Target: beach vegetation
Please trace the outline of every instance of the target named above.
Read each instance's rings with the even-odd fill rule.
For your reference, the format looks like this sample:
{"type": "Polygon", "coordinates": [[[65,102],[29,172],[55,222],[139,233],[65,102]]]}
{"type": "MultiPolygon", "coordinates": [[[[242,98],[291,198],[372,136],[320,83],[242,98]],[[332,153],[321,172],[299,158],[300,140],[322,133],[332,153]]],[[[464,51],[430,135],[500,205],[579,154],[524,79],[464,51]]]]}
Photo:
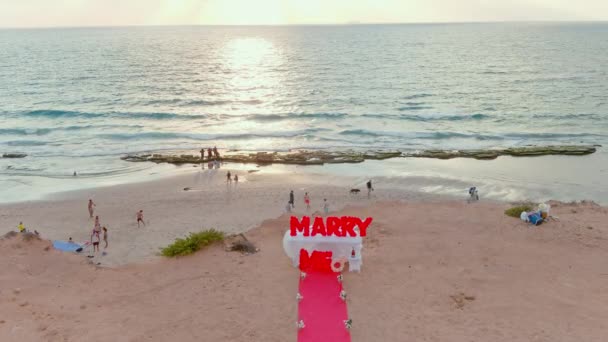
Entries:
{"type": "Polygon", "coordinates": [[[161,255],[168,257],[173,257],[189,255],[199,250],[204,247],[214,243],[222,241],[224,238],[224,233],[214,229],[210,229],[195,233],[190,233],[186,238],[178,238],[171,244],[161,250],[161,255]]]}
{"type": "Polygon", "coordinates": [[[508,216],[519,218],[522,212],[529,212],[533,210],[533,208],[531,204],[520,204],[505,210],[505,214],[508,216]]]}

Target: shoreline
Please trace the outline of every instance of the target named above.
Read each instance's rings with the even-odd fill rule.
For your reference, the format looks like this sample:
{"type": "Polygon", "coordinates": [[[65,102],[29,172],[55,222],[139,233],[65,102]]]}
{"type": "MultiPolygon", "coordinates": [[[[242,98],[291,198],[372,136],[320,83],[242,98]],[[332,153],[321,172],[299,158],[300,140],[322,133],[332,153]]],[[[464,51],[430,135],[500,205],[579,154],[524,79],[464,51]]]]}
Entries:
{"type": "MultiPolygon", "coordinates": [[[[96,204],[95,214],[100,216],[102,226],[107,226],[110,235],[108,255],[95,257],[93,261],[104,266],[115,266],[156,259],[161,248],[191,232],[214,228],[229,234],[244,233],[260,225],[265,221],[278,218],[285,214],[289,191],[294,189],[297,207],[292,211],[294,215],[321,213],[323,198],[328,198],[331,213],[352,206],[364,208],[382,203],[407,203],[413,205],[464,203],[467,197],[465,183],[460,184],[463,190],[447,195],[444,188],[437,192],[437,185],[431,180],[421,178],[404,186],[402,178],[380,177],[374,179],[374,190],[370,199],[367,198],[365,183],[368,178],[360,175],[343,176],[340,168],[329,170],[324,165],[316,169],[307,166],[305,171],[291,167],[284,168],[272,167],[249,173],[246,168],[237,170],[233,168],[206,170],[187,168],[182,173],[159,179],[111,186],[57,193],[43,200],[4,204],[0,204],[0,228],[11,230],[22,220],[29,230],[37,230],[45,238],[64,241],[71,237],[77,242],[89,241],[94,221],[88,217],[87,202],[90,197],[96,204]],[[135,213],[140,209],[144,210],[145,228],[137,228],[135,213]],[[226,173],[229,169],[233,174],[239,174],[239,183],[226,184],[226,173]],[[307,191],[312,199],[311,210],[304,208],[303,197],[307,191]],[[359,188],[362,192],[357,195],[349,194],[351,188],[359,188]]],[[[526,197],[514,201],[487,197],[482,187],[482,204],[504,207],[509,203],[525,201],[526,197]]],[[[377,167],[385,167],[382,162],[377,167]]]]}

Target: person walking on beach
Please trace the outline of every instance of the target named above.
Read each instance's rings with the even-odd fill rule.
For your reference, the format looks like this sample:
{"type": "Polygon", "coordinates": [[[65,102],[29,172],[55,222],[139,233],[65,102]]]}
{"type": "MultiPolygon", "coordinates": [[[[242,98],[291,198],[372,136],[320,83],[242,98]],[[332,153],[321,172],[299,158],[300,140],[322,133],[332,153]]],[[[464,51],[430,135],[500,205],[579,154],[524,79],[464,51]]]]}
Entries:
{"type": "Polygon", "coordinates": [[[95,203],[91,200],[93,199],[89,199],[88,205],[88,209],[90,216],[90,218],[93,218],[94,212],[95,203]]]}
{"type": "Polygon", "coordinates": [[[104,253],[103,251],[104,256],[106,254],[105,249],[107,249],[108,245],[108,234],[107,229],[105,226],[102,228],[103,232],[103,240],[105,244],[104,249],[104,253]]]}
{"type": "Polygon", "coordinates": [[[372,186],[372,180],[370,179],[367,183],[368,194],[368,198],[370,198],[371,194],[372,191],[374,190],[372,186]]]}
{"type": "Polygon", "coordinates": [[[232,182],[231,173],[229,170],[227,173],[227,183],[231,183],[232,182]]]}
{"type": "Polygon", "coordinates": [[[329,202],[328,204],[327,199],[324,199],[323,208],[325,214],[327,215],[329,212],[329,202]]]}
{"type": "Polygon", "coordinates": [[[306,205],[308,211],[310,208],[310,198],[307,192],[306,192],[304,196],[304,201],[306,205]]]}
{"type": "Polygon", "coordinates": [[[238,176],[236,173],[234,176],[235,186],[238,184],[238,176]]]}
{"type": "Polygon", "coordinates": [[[143,210],[139,210],[136,215],[137,219],[138,228],[140,228],[140,221],[144,226],[145,227],[146,225],[143,219],[143,210]]]}
{"type": "Polygon", "coordinates": [[[289,196],[289,201],[288,203],[292,206],[290,207],[295,208],[294,197],[294,193],[292,189],[289,196]]]}

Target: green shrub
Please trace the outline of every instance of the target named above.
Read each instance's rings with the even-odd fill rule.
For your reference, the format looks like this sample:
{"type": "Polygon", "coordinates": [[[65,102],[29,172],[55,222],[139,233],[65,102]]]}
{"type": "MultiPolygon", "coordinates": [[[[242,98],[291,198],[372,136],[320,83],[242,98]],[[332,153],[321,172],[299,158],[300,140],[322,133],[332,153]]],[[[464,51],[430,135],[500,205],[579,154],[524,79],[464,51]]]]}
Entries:
{"type": "Polygon", "coordinates": [[[533,210],[533,208],[531,204],[521,204],[523,205],[518,205],[513,207],[506,210],[505,209],[505,214],[508,216],[519,218],[522,212],[527,211],[525,212],[529,212],[533,210]]]}
{"type": "Polygon", "coordinates": [[[213,229],[211,229],[195,233],[191,233],[187,238],[177,238],[174,243],[162,249],[161,253],[163,256],[170,257],[183,256],[191,254],[197,251],[201,248],[224,239],[224,233],[213,229]]]}

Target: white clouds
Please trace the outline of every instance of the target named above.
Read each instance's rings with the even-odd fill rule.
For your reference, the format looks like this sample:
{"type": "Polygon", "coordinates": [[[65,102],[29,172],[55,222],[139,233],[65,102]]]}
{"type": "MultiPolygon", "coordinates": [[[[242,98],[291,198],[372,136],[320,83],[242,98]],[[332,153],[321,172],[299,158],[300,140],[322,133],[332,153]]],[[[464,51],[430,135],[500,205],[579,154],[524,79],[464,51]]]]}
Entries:
{"type": "Polygon", "coordinates": [[[438,22],[534,20],[608,20],[608,0],[408,0],[127,0],[64,0],[60,1],[42,0],[0,0],[0,27],[140,25],[219,24],[307,24],[361,22],[438,22]]]}

